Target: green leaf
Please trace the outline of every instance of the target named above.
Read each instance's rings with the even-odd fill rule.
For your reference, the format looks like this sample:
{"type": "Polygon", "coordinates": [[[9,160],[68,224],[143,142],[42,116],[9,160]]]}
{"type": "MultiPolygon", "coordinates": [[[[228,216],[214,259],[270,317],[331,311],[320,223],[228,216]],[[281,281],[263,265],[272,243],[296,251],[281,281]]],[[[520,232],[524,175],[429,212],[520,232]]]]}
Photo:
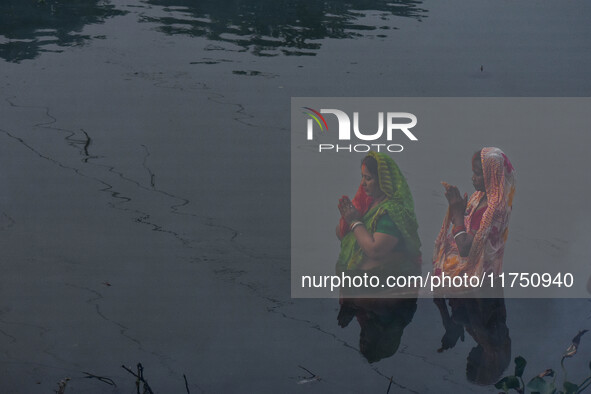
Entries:
{"type": "Polygon", "coordinates": [[[508,376],[506,377],[505,377],[495,384],[495,388],[503,390],[506,392],[511,389],[518,389],[520,386],[520,382],[517,376],[508,376]]]}
{"type": "Polygon", "coordinates": [[[563,386],[565,390],[564,394],[576,394],[578,391],[578,385],[575,384],[567,381],[565,381],[563,386]]]}
{"type": "Polygon", "coordinates": [[[526,387],[530,392],[534,393],[547,394],[551,394],[556,392],[556,390],[553,382],[549,382],[538,376],[530,380],[526,387]]]}
{"type": "Polygon", "coordinates": [[[525,359],[523,357],[519,356],[515,358],[515,376],[520,377],[522,377],[525,367],[527,363],[525,359]]]}

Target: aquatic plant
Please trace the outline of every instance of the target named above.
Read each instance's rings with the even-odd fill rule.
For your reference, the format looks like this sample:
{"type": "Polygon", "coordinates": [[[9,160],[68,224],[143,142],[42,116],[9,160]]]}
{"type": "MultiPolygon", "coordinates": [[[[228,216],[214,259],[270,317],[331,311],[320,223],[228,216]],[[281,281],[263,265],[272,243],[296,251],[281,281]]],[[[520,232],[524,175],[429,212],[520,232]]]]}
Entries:
{"type": "Polygon", "coordinates": [[[588,330],[582,330],[575,336],[563,355],[560,363],[564,375],[563,380],[562,387],[558,390],[556,381],[557,375],[554,370],[548,369],[539,374],[531,379],[526,385],[523,380],[523,374],[527,363],[524,357],[519,356],[515,358],[515,366],[514,375],[506,376],[496,383],[495,387],[507,393],[512,389],[519,393],[562,394],[573,394],[582,392],[591,385],[591,362],[589,363],[590,375],[584,380],[580,384],[576,384],[567,380],[567,372],[564,363],[565,359],[572,357],[576,354],[581,338],[588,330]]]}

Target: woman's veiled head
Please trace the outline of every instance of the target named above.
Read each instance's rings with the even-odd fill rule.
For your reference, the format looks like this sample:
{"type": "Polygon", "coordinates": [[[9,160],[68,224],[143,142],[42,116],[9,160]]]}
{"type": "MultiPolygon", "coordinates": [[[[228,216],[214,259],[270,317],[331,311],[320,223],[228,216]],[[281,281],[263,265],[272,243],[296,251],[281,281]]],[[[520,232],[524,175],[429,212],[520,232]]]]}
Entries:
{"type": "Polygon", "coordinates": [[[483,168],[481,158],[481,149],[480,151],[475,152],[472,158],[472,182],[475,190],[477,191],[486,192],[484,180],[483,168]]]}
{"type": "Polygon", "coordinates": [[[364,165],[373,176],[378,177],[379,173],[378,172],[378,164],[376,159],[372,156],[367,155],[362,161],[362,168],[364,165]]]}
{"type": "Polygon", "coordinates": [[[513,178],[513,166],[505,154],[499,148],[491,147],[486,147],[475,153],[472,162],[472,168],[473,172],[472,181],[474,186],[477,191],[482,191],[488,194],[497,193],[504,188],[504,183],[513,178]]]}
{"type": "Polygon", "coordinates": [[[509,193],[514,181],[513,166],[503,151],[498,148],[491,148],[483,148],[480,152],[480,160],[482,164],[482,173],[484,182],[484,186],[490,203],[491,197],[495,200],[497,199],[501,200],[509,193]]]}
{"type": "Polygon", "coordinates": [[[384,194],[380,187],[379,176],[378,164],[375,158],[371,156],[367,156],[362,160],[361,171],[362,173],[361,186],[367,195],[373,198],[379,198],[384,194]]]}

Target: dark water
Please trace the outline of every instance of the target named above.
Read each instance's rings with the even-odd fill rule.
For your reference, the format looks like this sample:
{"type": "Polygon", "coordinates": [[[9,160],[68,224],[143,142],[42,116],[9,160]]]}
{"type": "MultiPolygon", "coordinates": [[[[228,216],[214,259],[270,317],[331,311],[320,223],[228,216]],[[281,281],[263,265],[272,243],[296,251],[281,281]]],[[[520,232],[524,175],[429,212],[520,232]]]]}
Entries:
{"type": "Polygon", "coordinates": [[[36,1],[17,1],[7,0],[0,3],[0,35],[3,39],[0,45],[0,57],[10,62],[19,62],[26,59],[34,59],[43,52],[62,52],[64,47],[84,45],[88,40],[101,38],[101,36],[89,36],[81,33],[85,25],[103,23],[105,19],[127,13],[104,1],[93,1],[83,0],[67,2],[50,0],[36,1]]]}
{"type": "MultiPolygon", "coordinates": [[[[451,303],[446,314],[427,298],[403,305],[358,303],[343,311],[336,300],[301,300],[289,298],[289,98],[299,96],[588,96],[591,89],[589,6],[579,3],[566,6],[552,2],[496,3],[393,1],[81,1],[44,1],[4,1],[0,6],[1,108],[0,143],[0,230],[3,276],[0,283],[0,387],[6,392],[52,392],[62,379],[69,378],[66,392],[135,392],[135,379],[121,364],[135,371],[139,361],[154,392],[185,392],[184,374],[191,392],[387,392],[498,392],[490,383],[513,372],[513,360],[518,354],[527,358],[526,381],[548,367],[559,372],[561,356],[579,330],[589,327],[591,307],[587,300],[473,300],[451,303]],[[111,378],[116,387],[96,377],[111,378]]],[[[538,252],[587,258],[588,221],[575,222],[573,239],[563,240],[565,228],[549,229],[541,237],[537,218],[552,218],[553,212],[524,197],[515,209],[514,244],[538,245],[538,252]]],[[[420,184],[421,173],[431,171],[431,162],[417,167],[410,157],[400,157],[401,166],[413,175],[422,199],[442,213],[437,186],[420,184]]],[[[588,374],[589,338],[582,336],[579,354],[566,361],[568,379],[580,383],[588,374]]],[[[423,233],[423,254],[428,257],[441,217],[417,213],[423,233]]],[[[512,151],[524,195],[538,185],[528,180],[528,151],[512,151]]],[[[570,199],[583,219],[589,214],[580,202],[589,187],[581,181],[570,199]]],[[[472,153],[474,146],[490,143],[469,138],[446,150],[472,153]]],[[[535,136],[514,134],[503,143],[524,146],[535,136]]],[[[558,151],[558,161],[571,168],[571,151],[558,151]]],[[[565,183],[564,168],[547,175],[565,183]]],[[[570,143],[583,148],[589,140],[572,138],[570,143]]],[[[459,173],[454,163],[448,172],[459,173]]]]}
{"type": "Polygon", "coordinates": [[[210,40],[235,44],[239,51],[247,51],[257,56],[314,56],[322,47],[320,40],[329,38],[338,39],[354,39],[369,35],[379,37],[386,37],[381,30],[397,29],[389,24],[373,25],[359,20],[370,10],[383,21],[388,21],[395,16],[413,18],[419,21],[427,15],[427,10],[423,9],[420,1],[356,1],[344,3],[337,1],[316,2],[312,1],[260,1],[244,2],[240,1],[224,2],[208,1],[196,3],[189,1],[149,1],[148,4],[164,7],[168,15],[158,18],[147,17],[142,20],[161,25],[158,30],[170,35],[184,34],[197,37],[204,37],[210,40]]]}
{"type": "MultiPolygon", "coordinates": [[[[163,12],[161,16],[140,15],[138,22],[156,23],[158,30],[168,35],[187,35],[193,37],[204,37],[211,41],[235,44],[239,51],[246,51],[258,56],[314,56],[321,47],[321,40],[328,38],[341,39],[352,39],[370,35],[378,37],[387,37],[379,31],[397,28],[388,24],[379,25],[367,24],[359,20],[369,11],[378,15],[381,20],[387,21],[395,17],[407,17],[420,21],[427,16],[427,10],[423,9],[420,1],[357,1],[346,3],[335,1],[320,2],[308,1],[232,1],[228,2],[208,1],[199,2],[189,1],[146,1],[145,5],[159,7],[163,12]]],[[[0,33],[6,42],[1,45],[0,56],[7,61],[16,62],[37,57],[41,51],[61,51],[53,47],[79,46],[92,39],[100,39],[105,37],[84,35],[80,33],[85,25],[103,23],[105,19],[125,14],[129,11],[120,10],[108,1],[77,1],[65,3],[57,0],[37,1],[4,1],[1,6],[2,15],[0,33]]]]}

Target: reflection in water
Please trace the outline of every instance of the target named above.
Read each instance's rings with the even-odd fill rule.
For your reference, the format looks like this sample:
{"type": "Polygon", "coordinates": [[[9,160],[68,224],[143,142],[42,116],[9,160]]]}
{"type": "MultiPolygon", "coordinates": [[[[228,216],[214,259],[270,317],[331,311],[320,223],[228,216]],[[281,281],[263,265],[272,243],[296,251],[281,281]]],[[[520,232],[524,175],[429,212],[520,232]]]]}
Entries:
{"type": "Polygon", "coordinates": [[[67,1],[51,0],[3,0],[0,4],[0,57],[11,62],[18,62],[25,59],[32,59],[36,57],[42,52],[59,52],[59,49],[51,49],[51,45],[66,46],[80,45],[92,37],[85,35],[79,34],[85,25],[91,24],[102,23],[105,18],[124,14],[124,11],[116,10],[114,6],[103,0],[71,0],[67,1]]]}
{"type": "Polygon", "coordinates": [[[509,336],[509,330],[506,324],[506,311],[504,298],[483,298],[449,299],[451,315],[448,310],[444,299],[440,298],[434,300],[440,311],[444,327],[446,331],[442,339],[442,347],[438,351],[440,352],[455,346],[459,338],[464,339],[464,328],[478,344],[469,353],[467,359],[466,375],[469,381],[484,385],[493,384],[498,381],[501,375],[508,365],[511,358],[511,340],[509,336]]]}
{"type": "Polygon", "coordinates": [[[315,55],[315,51],[320,48],[320,43],[313,41],[328,38],[350,38],[361,37],[369,31],[374,31],[374,36],[385,37],[378,31],[389,29],[383,21],[392,16],[408,17],[420,20],[426,16],[426,10],[418,7],[421,1],[413,0],[354,0],[347,2],[332,0],[318,2],[306,0],[272,0],[226,1],[206,0],[197,2],[190,0],[147,0],[148,4],[166,7],[167,16],[144,16],[143,20],[160,24],[159,30],[167,34],[183,34],[202,37],[216,41],[228,42],[237,45],[241,51],[250,51],[257,56],[298,55],[315,55]],[[370,24],[361,20],[367,13],[363,11],[377,12],[378,16],[370,24]]]}
{"type": "Polygon", "coordinates": [[[404,329],[412,320],[417,308],[417,299],[390,299],[380,298],[376,299],[362,298],[356,299],[351,298],[342,300],[341,307],[338,317],[338,324],[342,327],[346,327],[355,316],[361,328],[359,347],[361,352],[368,361],[372,363],[391,356],[395,354],[399,347],[404,329]]]}

